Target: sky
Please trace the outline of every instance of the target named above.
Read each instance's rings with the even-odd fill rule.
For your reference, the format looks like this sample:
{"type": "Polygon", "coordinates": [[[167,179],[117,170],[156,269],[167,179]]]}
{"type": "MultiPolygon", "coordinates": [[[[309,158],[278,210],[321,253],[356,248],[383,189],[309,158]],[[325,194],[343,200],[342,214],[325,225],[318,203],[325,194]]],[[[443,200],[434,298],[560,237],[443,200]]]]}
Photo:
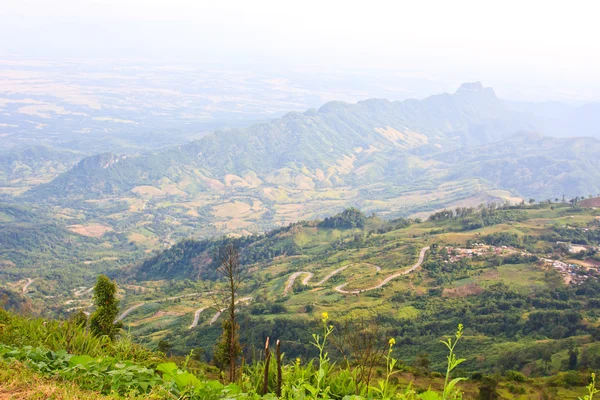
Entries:
{"type": "Polygon", "coordinates": [[[533,92],[538,98],[563,98],[577,100],[600,100],[600,25],[597,21],[600,10],[600,1],[519,0],[487,1],[446,0],[442,1],[394,1],[308,0],[298,1],[224,0],[214,1],[192,0],[2,0],[0,10],[0,53],[31,57],[144,57],[201,62],[218,62],[249,66],[258,65],[275,70],[301,65],[309,69],[328,71],[347,69],[398,74],[454,83],[478,80],[514,98],[525,98],[533,92]]]}

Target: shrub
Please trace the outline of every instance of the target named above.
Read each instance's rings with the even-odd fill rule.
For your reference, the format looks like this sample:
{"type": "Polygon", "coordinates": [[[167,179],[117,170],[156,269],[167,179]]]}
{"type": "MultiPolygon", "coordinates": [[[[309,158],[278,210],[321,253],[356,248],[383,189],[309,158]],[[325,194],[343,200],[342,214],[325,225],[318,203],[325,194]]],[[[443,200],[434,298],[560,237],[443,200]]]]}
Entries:
{"type": "Polygon", "coordinates": [[[512,370],[508,370],[505,375],[505,377],[508,381],[519,382],[526,382],[527,380],[526,376],[523,374],[517,371],[512,370]]]}

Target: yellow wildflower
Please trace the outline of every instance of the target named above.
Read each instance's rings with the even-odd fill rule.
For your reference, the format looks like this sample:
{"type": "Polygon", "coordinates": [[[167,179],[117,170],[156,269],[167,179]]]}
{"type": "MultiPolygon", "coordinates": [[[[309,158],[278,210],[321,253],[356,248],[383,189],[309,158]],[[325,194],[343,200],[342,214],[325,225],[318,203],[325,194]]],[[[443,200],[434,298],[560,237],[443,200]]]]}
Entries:
{"type": "Polygon", "coordinates": [[[389,346],[391,347],[396,344],[396,342],[394,338],[390,338],[388,344],[389,342],[389,346]]]}
{"type": "Polygon", "coordinates": [[[323,312],[322,315],[322,317],[323,321],[327,321],[329,317],[328,313],[327,312],[323,312]]]}

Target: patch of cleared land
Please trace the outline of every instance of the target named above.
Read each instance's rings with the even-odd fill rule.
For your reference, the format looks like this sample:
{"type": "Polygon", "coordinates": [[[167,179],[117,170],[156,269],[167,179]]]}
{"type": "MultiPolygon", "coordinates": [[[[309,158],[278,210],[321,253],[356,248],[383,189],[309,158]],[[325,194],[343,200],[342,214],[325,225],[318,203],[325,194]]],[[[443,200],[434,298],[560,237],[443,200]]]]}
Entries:
{"type": "Polygon", "coordinates": [[[86,225],[71,225],[67,227],[70,231],[84,236],[91,237],[100,237],[109,232],[114,230],[109,226],[101,224],[88,224],[86,225]]]}

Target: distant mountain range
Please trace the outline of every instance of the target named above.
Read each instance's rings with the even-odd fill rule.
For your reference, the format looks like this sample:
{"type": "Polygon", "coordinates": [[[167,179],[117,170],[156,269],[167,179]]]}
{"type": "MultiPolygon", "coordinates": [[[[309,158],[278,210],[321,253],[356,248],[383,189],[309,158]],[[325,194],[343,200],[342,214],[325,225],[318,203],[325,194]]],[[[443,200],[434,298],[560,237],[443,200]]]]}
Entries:
{"type": "MultiPolygon", "coordinates": [[[[159,152],[135,157],[123,157],[107,153],[84,159],[73,168],[47,184],[36,187],[29,194],[37,196],[43,195],[58,199],[74,196],[93,198],[123,194],[139,186],[159,186],[165,181],[176,188],[177,195],[186,196],[202,191],[241,190],[263,187],[286,187],[299,189],[344,186],[358,187],[380,181],[396,184],[407,184],[425,176],[445,179],[465,177],[482,178],[501,188],[510,188],[525,196],[549,196],[564,192],[575,196],[585,189],[579,182],[587,174],[594,174],[598,144],[594,139],[580,139],[573,141],[546,138],[524,133],[537,130],[539,116],[509,107],[496,97],[492,89],[483,87],[480,83],[462,84],[457,93],[433,96],[420,101],[391,102],[384,100],[369,100],[353,104],[331,102],[316,110],[309,110],[304,113],[290,113],[280,119],[242,129],[216,132],[196,141],[159,152]]],[[[594,184],[592,179],[591,191],[598,191],[600,182],[594,184]]]]}
{"type": "Polygon", "coordinates": [[[49,181],[56,177],[59,174],[67,171],[82,158],[82,154],[67,150],[38,145],[21,145],[13,147],[0,149],[0,187],[10,188],[17,191],[49,181]]]}
{"type": "MultiPolygon", "coordinates": [[[[594,111],[599,105],[574,107],[553,103],[535,105],[509,102],[499,99],[491,88],[484,88],[479,82],[463,84],[455,93],[432,96],[422,100],[391,101],[374,99],[353,103],[331,102],[303,113],[293,112],[274,120],[244,128],[213,132],[196,141],[154,152],[135,156],[105,153],[85,158],[50,181],[35,185],[21,196],[21,200],[79,209],[83,207],[102,220],[102,201],[120,201],[133,212],[146,214],[164,211],[191,227],[200,224],[203,234],[237,231],[246,234],[305,218],[320,218],[349,206],[392,216],[413,215],[442,208],[493,201],[516,201],[531,197],[539,199],[600,193],[600,121],[594,111]],[[553,125],[552,135],[567,135],[569,120],[575,120],[571,138],[547,136],[544,129],[553,125]]],[[[111,220],[123,219],[115,213],[111,220]]],[[[68,156],[62,166],[71,160],[68,156]]]]}

